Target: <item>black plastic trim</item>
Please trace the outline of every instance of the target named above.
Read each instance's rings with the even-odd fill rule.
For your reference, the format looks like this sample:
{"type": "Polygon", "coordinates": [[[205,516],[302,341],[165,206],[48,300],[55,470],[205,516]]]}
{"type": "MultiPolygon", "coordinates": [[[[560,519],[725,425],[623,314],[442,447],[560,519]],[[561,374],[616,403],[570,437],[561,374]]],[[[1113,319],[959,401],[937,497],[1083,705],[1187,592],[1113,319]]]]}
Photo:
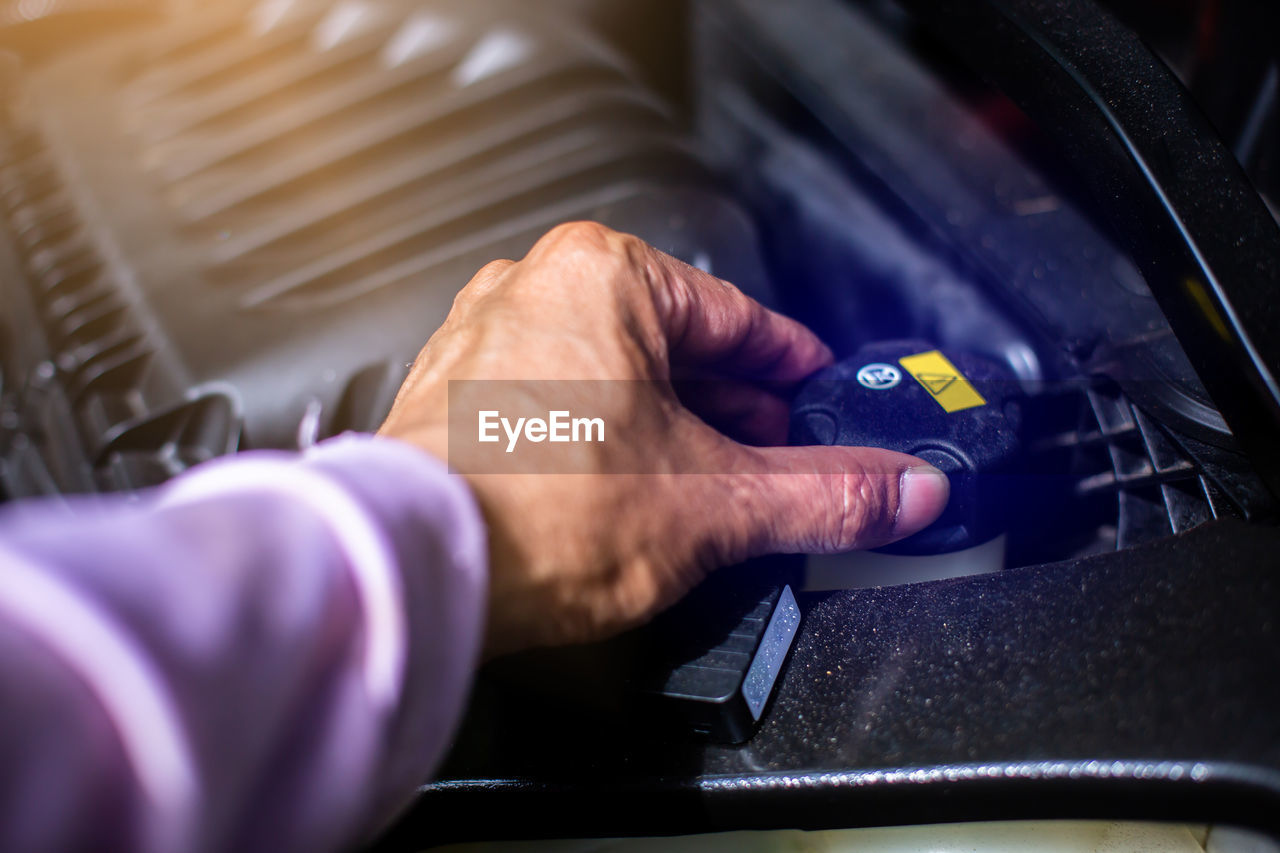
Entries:
{"type": "Polygon", "coordinates": [[[1220,411],[1274,493],[1280,492],[1280,395],[1280,313],[1274,295],[1280,291],[1280,228],[1232,155],[1170,70],[1127,28],[1091,0],[903,0],[935,36],[1010,97],[1045,130],[1054,135],[1097,198],[1141,268],[1151,290],[1220,411]]]}

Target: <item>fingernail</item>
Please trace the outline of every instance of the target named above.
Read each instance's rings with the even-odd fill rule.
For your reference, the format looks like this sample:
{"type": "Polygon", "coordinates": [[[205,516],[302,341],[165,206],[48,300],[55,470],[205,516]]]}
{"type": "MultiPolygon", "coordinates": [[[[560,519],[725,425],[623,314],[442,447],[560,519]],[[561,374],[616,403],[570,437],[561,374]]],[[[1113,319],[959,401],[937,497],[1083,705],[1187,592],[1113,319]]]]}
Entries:
{"type": "Polygon", "coordinates": [[[900,539],[909,536],[925,528],[937,518],[945,508],[949,497],[950,487],[948,478],[941,470],[927,465],[909,468],[903,473],[900,483],[900,503],[893,529],[893,536],[900,539]]]}

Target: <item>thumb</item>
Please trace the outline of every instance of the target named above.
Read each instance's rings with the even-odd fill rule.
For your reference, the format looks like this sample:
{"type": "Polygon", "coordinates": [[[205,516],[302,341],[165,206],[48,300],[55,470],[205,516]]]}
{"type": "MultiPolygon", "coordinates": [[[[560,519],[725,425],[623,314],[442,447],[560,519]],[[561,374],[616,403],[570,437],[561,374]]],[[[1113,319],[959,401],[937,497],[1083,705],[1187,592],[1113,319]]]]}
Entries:
{"type": "Polygon", "coordinates": [[[768,553],[832,553],[878,547],[916,533],[934,521],[946,507],[950,489],[946,475],[924,461],[902,453],[874,448],[830,447],[740,448],[733,472],[718,477],[721,505],[734,508],[723,526],[709,533],[735,560],[768,553]]]}

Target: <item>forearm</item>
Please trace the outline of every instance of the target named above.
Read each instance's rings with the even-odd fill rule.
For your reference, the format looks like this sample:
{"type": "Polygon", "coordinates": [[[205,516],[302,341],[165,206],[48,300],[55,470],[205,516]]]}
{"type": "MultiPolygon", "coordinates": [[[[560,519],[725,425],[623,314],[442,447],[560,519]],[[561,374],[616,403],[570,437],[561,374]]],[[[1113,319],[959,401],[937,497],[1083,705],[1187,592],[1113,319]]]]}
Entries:
{"type": "MultiPolygon", "coordinates": [[[[362,438],[325,445],[303,462],[284,454],[252,454],[208,466],[130,507],[113,500],[81,508],[75,519],[56,518],[48,508],[11,515],[0,526],[7,582],[0,590],[0,677],[14,696],[31,650],[49,663],[40,701],[76,710],[60,726],[85,747],[31,758],[23,767],[71,817],[107,821],[99,836],[162,849],[327,849],[361,831],[371,815],[383,816],[428,775],[447,743],[462,707],[481,639],[485,588],[484,532],[466,487],[433,459],[395,442],[362,438]],[[101,796],[71,796],[90,784],[111,792],[122,805],[107,815],[77,813],[98,806],[101,796]]],[[[28,738],[52,724],[33,713],[30,719],[11,720],[0,739],[28,738]]],[[[0,824],[39,833],[38,821],[9,821],[21,801],[0,796],[0,824]]]]}

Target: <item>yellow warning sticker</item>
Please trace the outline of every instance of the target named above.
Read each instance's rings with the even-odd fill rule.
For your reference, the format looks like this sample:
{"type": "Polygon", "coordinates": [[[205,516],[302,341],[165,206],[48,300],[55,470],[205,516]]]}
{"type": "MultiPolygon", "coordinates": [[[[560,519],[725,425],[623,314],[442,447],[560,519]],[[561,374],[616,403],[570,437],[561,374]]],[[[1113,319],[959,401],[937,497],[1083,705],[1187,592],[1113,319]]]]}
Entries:
{"type": "Polygon", "coordinates": [[[942,407],[948,413],[986,405],[986,401],[966,378],[940,351],[936,350],[900,358],[899,362],[942,407]]]}

